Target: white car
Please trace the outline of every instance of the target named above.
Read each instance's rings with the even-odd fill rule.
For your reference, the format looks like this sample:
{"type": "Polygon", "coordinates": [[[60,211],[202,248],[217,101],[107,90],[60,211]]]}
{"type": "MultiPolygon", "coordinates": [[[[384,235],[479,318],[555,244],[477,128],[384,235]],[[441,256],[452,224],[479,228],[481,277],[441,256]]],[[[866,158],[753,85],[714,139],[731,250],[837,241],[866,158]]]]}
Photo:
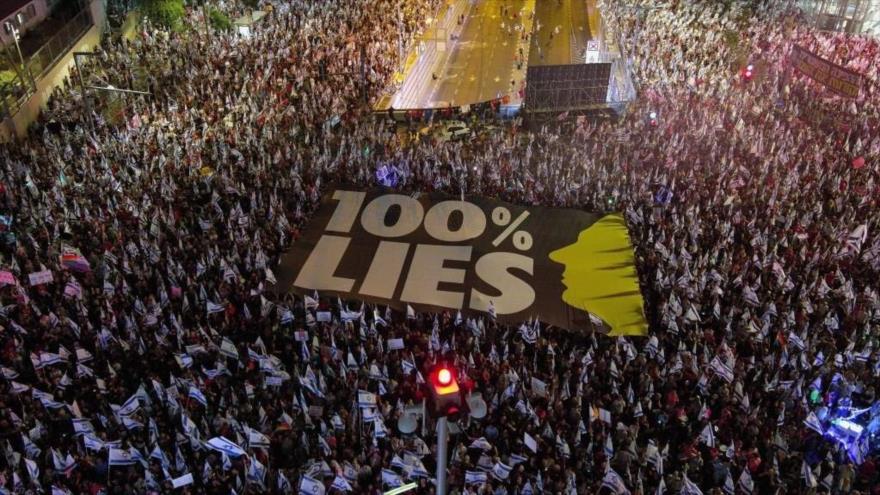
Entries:
{"type": "Polygon", "coordinates": [[[450,121],[445,123],[444,123],[438,134],[439,140],[443,142],[461,140],[471,136],[472,132],[468,126],[463,122],[459,121],[450,121]]]}

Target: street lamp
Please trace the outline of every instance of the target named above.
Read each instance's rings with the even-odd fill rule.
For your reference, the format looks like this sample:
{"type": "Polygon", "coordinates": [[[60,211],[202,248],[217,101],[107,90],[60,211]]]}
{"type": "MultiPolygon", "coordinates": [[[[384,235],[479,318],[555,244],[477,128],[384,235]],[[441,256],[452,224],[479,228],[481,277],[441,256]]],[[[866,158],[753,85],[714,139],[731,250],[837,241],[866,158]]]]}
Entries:
{"type": "MultiPolygon", "coordinates": [[[[19,42],[20,38],[20,31],[12,21],[8,21],[3,25],[7,33],[12,35],[14,41],[21,65],[16,70],[24,81],[24,76],[23,72],[28,72],[29,79],[35,91],[36,89],[35,83],[29,72],[26,68],[19,42]]],[[[25,22],[22,14],[18,13],[15,17],[15,22],[20,26],[25,22]]]]}

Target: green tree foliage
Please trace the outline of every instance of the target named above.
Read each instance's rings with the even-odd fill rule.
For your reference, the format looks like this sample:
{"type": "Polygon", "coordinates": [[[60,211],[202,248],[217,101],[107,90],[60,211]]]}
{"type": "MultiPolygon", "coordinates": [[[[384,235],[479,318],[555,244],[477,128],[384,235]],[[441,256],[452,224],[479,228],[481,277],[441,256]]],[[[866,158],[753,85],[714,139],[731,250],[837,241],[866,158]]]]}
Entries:
{"type": "Polygon", "coordinates": [[[232,27],[232,22],[226,14],[215,8],[210,8],[209,13],[210,24],[214,29],[222,31],[229,31],[232,27]]]}
{"type": "Polygon", "coordinates": [[[143,0],[142,5],[142,11],[152,22],[158,25],[169,28],[173,28],[178,26],[184,16],[185,11],[184,9],[183,0],[143,0]]]}

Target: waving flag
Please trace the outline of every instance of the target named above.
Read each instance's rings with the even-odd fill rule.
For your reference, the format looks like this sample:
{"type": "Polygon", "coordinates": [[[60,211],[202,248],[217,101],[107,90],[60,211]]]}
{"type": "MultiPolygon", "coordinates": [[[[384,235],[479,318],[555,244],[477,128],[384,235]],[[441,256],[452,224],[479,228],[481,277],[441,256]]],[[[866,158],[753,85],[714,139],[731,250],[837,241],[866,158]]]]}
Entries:
{"type": "Polygon", "coordinates": [[[323,483],[307,475],[303,475],[301,479],[299,490],[299,495],[325,495],[325,489],[323,483]]]}
{"type": "Polygon", "coordinates": [[[237,445],[223,436],[219,436],[208,440],[207,445],[210,448],[221,452],[231,457],[237,457],[245,455],[245,451],[237,445]]]}
{"type": "Polygon", "coordinates": [[[128,466],[135,465],[137,461],[132,458],[131,454],[128,450],[117,448],[109,448],[108,461],[109,466],[128,466]]]}
{"type": "Polygon", "coordinates": [[[331,488],[343,492],[349,492],[353,491],[353,488],[349,482],[343,477],[337,475],[333,481],[331,488]]]}

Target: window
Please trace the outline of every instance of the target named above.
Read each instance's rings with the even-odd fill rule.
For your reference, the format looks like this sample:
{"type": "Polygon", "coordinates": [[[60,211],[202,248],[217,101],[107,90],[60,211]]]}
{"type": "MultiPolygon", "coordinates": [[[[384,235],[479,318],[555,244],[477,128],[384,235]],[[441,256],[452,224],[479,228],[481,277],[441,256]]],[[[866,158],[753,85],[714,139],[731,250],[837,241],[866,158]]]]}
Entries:
{"type": "Polygon", "coordinates": [[[20,18],[20,25],[26,24],[36,17],[36,10],[35,6],[32,2],[28,7],[19,12],[16,17],[20,18]]]}

